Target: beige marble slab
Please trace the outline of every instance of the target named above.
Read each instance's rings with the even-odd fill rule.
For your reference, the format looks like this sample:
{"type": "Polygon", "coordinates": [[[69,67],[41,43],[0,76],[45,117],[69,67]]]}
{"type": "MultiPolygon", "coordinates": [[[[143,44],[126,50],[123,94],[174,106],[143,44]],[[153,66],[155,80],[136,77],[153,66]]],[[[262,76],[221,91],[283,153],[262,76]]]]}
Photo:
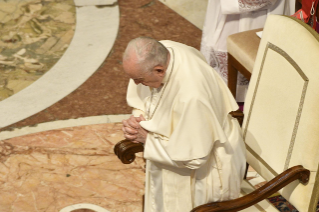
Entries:
{"type": "Polygon", "coordinates": [[[76,6],[87,6],[98,5],[111,6],[116,4],[117,2],[117,0],[76,0],[74,1],[76,6]]]}
{"type": "Polygon", "coordinates": [[[3,140],[16,137],[45,131],[59,129],[63,128],[80,126],[87,125],[99,124],[120,122],[125,119],[128,119],[131,114],[121,114],[117,115],[108,115],[96,116],[80,118],[77,119],[61,120],[50,122],[38,124],[35,126],[29,126],[21,128],[17,128],[12,131],[4,131],[0,132],[0,140],[3,140]]]}
{"type": "Polygon", "coordinates": [[[138,156],[136,161],[129,165],[123,165],[113,153],[113,145],[123,138],[121,130],[122,124],[111,123],[60,129],[33,134],[0,141],[0,211],[21,212],[39,211],[56,212],[68,206],[81,203],[87,203],[96,205],[112,212],[120,212],[125,211],[138,212],[142,211],[142,199],[144,187],[144,160],[138,156]]]}
{"type": "Polygon", "coordinates": [[[113,45],[116,38],[119,26],[119,7],[117,5],[110,7],[84,6],[80,7],[76,7],[76,27],[74,36],[67,50],[58,62],[53,66],[51,70],[46,73],[39,79],[29,86],[18,93],[0,102],[0,128],[10,125],[26,118],[50,106],[69,94],[81,85],[85,81],[98,69],[109,53],[113,45]]]}

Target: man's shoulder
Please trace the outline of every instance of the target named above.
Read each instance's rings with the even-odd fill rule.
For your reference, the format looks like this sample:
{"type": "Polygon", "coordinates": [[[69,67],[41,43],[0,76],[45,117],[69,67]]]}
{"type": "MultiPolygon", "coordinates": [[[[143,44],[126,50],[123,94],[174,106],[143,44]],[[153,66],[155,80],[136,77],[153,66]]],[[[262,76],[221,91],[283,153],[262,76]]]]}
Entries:
{"type": "Polygon", "coordinates": [[[206,63],[206,60],[202,54],[201,55],[200,51],[193,47],[188,45],[173,41],[169,40],[162,40],[158,42],[161,42],[166,48],[170,48],[173,49],[175,54],[184,59],[184,63],[186,59],[184,58],[192,59],[199,58],[197,59],[204,60],[206,63]],[[190,57],[192,58],[189,58],[190,57]]]}
{"type": "Polygon", "coordinates": [[[168,40],[160,40],[159,42],[166,46],[167,45],[174,45],[175,43],[180,44],[182,44],[174,41],[168,40]]]}
{"type": "Polygon", "coordinates": [[[189,48],[193,48],[185,44],[174,41],[168,40],[162,40],[158,42],[162,43],[165,47],[174,47],[189,48]]]}

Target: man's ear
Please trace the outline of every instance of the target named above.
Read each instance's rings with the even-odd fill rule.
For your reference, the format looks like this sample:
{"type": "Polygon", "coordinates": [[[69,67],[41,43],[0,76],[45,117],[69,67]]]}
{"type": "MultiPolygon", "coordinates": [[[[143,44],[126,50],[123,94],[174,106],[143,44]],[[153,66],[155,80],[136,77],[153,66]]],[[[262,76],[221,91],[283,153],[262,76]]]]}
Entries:
{"type": "Polygon", "coordinates": [[[157,65],[159,66],[155,66],[153,69],[154,74],[155,74],[161,77],[164,77],[165,75],[166,70],[165,69],[163,66],[157,65]]]}

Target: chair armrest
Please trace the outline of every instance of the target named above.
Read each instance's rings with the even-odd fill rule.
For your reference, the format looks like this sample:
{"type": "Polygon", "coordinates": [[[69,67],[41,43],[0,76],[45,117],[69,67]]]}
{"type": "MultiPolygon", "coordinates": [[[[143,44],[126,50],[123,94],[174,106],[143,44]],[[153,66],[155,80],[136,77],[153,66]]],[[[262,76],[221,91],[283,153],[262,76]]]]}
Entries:
{"type": "Polygon", "coordinates": [[[237,111],[233,111],[229,113],[232,117],[237,119],[241,127],[243,122],[244,116],[244,115],[242,111],[238,109],[237,111]]]}
{"type": "MultiPolygon", "coordinates": [[[[139,143],[134,143],[128,140],[123,140],[119,142],[114,146],[114,153],[116,154],[123,164],[128,164],[132,163],[135,159],[135,155],[136,153],[144,151],[144,147],[143,144],[139,143]]],[[[229,113],[235,118],[237,118],[238,121],[241,127],[243,121],[244,115],[242,111],[238,110],[229,113]]]]}
{"type": "Polygon", "coordinates": [[[144,151],[144,145],[141,143],[134,143],[131,141],[127,140],[123,140],[119,142],[114,146],[114,153],[116,154],[123,164],[128,164],[132,163],[135,159],[135,155],[136,153],[144,151]]]}
{"type": "Polygon", "coordinates": [[[310,171],[302,167],[304,166],[295,166],[285,171],[267,183],[263,186],[259,188],[247,195],[236,199],[222,202],[217,202],[205,204],[195,208],[190,212],[236,212],[243,209],[247,208],[259,202],[273,194],[288,184],[298,179],[301,183],[306,184],[309,179],[310,171]]]}

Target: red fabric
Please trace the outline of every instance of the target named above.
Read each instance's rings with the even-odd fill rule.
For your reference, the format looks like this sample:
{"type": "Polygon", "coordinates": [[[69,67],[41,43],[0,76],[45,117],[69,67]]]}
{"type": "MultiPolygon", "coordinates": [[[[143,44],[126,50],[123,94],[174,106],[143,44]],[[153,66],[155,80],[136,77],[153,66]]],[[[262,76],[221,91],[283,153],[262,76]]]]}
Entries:
{"type": "Polygon", "coordinates": [[[317,26],[316,21],[316,11],[318,3],[319,0],[302,0],[302,8],[299,10],[293,15],[292,16],[297,18],[300,20],[304,21],[304,22],[309,24],[315,31],[317,26]]]}
{"type": "Polygon", "coordinates": [[[298,18],[297,19],[301,20],[306,23],[308,23],[310,15],[307,15],[303,9],[298,10],[294,15],[293,13],[292,17],[298,18]]]}

